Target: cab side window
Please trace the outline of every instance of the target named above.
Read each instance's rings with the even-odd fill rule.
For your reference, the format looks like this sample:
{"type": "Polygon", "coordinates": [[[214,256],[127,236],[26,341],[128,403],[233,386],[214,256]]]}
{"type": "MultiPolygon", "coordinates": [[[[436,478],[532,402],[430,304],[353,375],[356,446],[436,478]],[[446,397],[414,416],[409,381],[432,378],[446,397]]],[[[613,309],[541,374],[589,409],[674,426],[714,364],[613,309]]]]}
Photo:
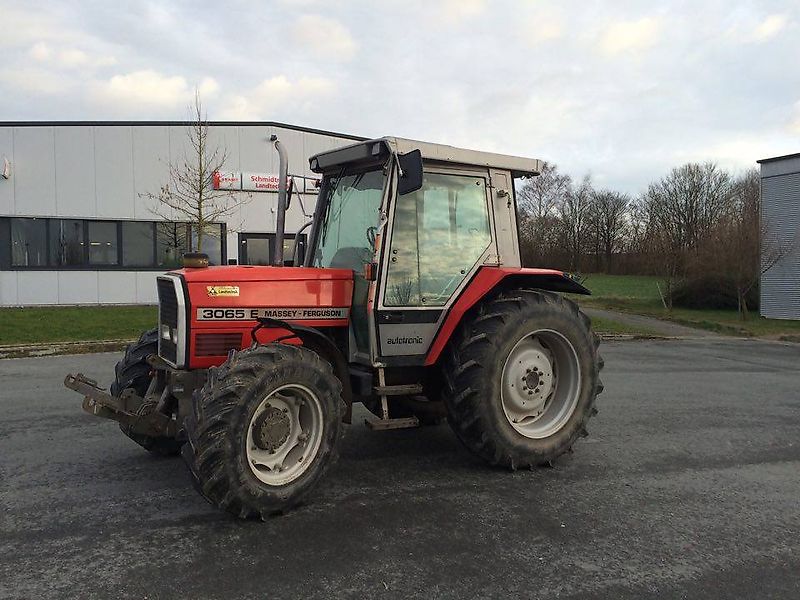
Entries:
{"type": "Polygon", "coordinates": [[[491,239],[486,192],[486,182],[483,177],[426,173],[420,190],[398,198],[395,209],[395,218],[384,304],[388,306],[443,306],[488,247],[491,239]]]}

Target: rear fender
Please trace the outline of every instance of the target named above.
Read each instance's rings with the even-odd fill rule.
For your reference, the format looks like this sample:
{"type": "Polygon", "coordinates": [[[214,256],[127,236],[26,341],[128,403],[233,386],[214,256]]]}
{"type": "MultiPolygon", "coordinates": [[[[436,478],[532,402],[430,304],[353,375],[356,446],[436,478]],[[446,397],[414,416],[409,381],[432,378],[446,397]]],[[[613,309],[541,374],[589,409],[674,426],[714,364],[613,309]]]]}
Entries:
{"type": "Polygon", "coordinates": [[[477,273],[451,308],[429,351],[424,364],[428,366],[435,364],[445,346],[467,312],[491,292],[501,289],[518,288],[533,288],[565,293],[591,295],[590,291],[567,273],[560,271],[547,269],[483,267],[477,273]]]}

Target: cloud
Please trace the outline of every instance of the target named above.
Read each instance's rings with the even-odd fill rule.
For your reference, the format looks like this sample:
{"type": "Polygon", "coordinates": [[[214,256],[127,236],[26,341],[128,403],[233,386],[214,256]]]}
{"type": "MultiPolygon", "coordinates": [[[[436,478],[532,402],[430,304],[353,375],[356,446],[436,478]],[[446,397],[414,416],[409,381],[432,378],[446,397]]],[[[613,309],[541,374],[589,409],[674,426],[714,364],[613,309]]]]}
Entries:
{"type": "Polygon", "coordinates": [[[600,43],[601,48],[606,54],[611,55],[648,48],[656,44],[658,40],[661,25],[659,19],[651,17],[647,17],[634,21],[619,21],[610,25],[602,36],[600,43]]]}
{"type": "Polygon", "coordinates": [[[23,91],[29,94],[42,95],[57,95],[72,92],[75,81],[65,76],[50,70],[37,67],[14,68],[0,69],[0,79],[3,83],[17,92],[23,91]]]}
{"type": "Polygon", "coordinates": [[[290,106],[295,110],[306,110],[313,106],[319,98],[329,96],[335,89],[335,84],[330,80],[324,78],[310,77],[303,77],[293,81],[282,74],[263,81],[254,88],[243,94],[236,94],[228,97],[221,114],[221,119],[232,120],[258,120],[270,118],[275,118],[275,113],[290,106]]]}
{"type": "Polygon", "coordinates": [[[313,54],[322,59],[338,61],[346,61],[351,59],[356,53],[358,46],[347,29],[338,20],[318,15],[305,15],[298,18],[293,28],[294,36],[307,48],[311,50],[313,54]]]}
{"type": "Polygon", "coordinates": [[[564,34],[564,30],[563,21],[560,16],[544,14],[539,14],[523,21],[519,29],[519,33],[527,45],[534,46],[562,38],[564,34]]]}
{"type": "Polygon", "coordinates": [[[752,41],[759,42],[764,42],[774,37],[784,29],[788,23],[788,17],[783,14],[775,14],[767,16],[753,31],[751,35],[752,41]]]}
{"type": "MultiPolygon", "coordinates": [[[[177,107],[185,105],[192,101],[193,89],[183,76],[169,76],[150,69],[136,71],[122,75],[116,75],[107,80],[96,82],[93,87],[93,96],[96,101],[126,108],[143,106],[148,107],[177,107]]],[[[216,82],[211,79],[206,78],[201,85],[205,86],[206,90],[215,89],[216,82]]]]}
{"type": "Polygon", "coordinates": [[[314,105],[317,99],[331,94],[335,88],[333,82],[324,78],[309,78],[305,77],[292,81],[283,74],[263,81],[253,89],[243,94],[229,96],[220,118],[234,120],[258,120],[268,118],[274,118],[274,113],[283,109],[290,105],[295,109],[309,108],[314,105]]]}
{"type": "Polygon", "coordinates": [[[453,24],[476,17],[484,13],[487,7],[487,0],[440,0],[439,14],[447,22],[453,24]]]}
{"type": "Polygon", "coordinates": [[[48,44],[44,42],[38,42],[29,49],[28,55],[39,63],[50,63],[50,66],[72,68],[94,68],[114,65],[117,61],[113,56],[92,56],[80,49],[69,47],[56,51],[48,44]]]}
{"type": "Polygon", "coordinates": [[[800,51],[798,0],[772,0],[768,3],[670,3],[657,6],[643,0],[620,3],[488,0],[279,0],[243,3],[240,11],[215,18],[190,3],[152,0],[129,3],[6,0],[1,15],[0,113],[7,119],[185,119],[197,86],[210,118],[268,119],[369,136],[390,134],[552,160],[576,178],[589,171],[604,185],[633,193],[683,160],[714,159],[748,166],[757,157],[797,151],[800,137],[800,69],[786,68],[800,51]]]}
{"type": "Polygon", "coordinates": [[[197,86],[197,91],[203,99],[216,95],[220,88],[218,82],[214,78],[210,77],[204,77],[201,81],[197,86]]]}
{"type": "Polygon", "coordinates": [[[50,48],[46,43],[42,42],[37,42],[29,51],[29,55],[36,60],[42,62],[46,61],[50,59],[52,54],[50,48]]]}
{"type": "Polygon", "coordinates": [[[800,136],[800,100],[794,104],[794,109],[792,117],[788,127],[789,132],[800,136]]]}

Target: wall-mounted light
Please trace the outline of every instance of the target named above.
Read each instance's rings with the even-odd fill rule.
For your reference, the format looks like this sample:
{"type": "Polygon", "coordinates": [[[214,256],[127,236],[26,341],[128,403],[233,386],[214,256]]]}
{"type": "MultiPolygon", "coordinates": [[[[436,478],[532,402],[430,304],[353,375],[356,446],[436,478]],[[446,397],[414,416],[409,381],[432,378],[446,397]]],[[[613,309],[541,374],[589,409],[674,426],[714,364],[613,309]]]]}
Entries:
{"type": "Polygon", "coordinates": [[[5,179],[9,179],[11,175],[11,166],[10,162],[7,157],[3,157],[3,161],[2,176],[5,179]]]}

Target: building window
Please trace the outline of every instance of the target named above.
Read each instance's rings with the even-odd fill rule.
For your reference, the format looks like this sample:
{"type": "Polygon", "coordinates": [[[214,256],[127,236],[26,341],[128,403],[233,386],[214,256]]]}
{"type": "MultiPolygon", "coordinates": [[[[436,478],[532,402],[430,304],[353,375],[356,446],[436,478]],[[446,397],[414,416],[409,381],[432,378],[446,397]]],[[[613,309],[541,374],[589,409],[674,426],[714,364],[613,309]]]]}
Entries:
{"type": "Polygon", "coordinates": [[[42,267],[47,265],[47,251],[46,220],[33,218],[17,218],[11,220],[11,265],[17,267],[42,267]]]}
{"type": "MultiPolygon", "coordinates": [[[[0,269],[66,269],[70,270],[139,269],[164,270],[182,267],[182,255],[197,247],[197,238],[188,222],[119,221],[20,217],[0,217],[0,269]]],[[[223,264],[226,229],[224,224],[215,223],[208,225],[204,234],[202,251],[208,254],[211,264],[223,264]]]]}
{"type": "Polygon", "coordinates": [[[151,222],[122,222],[122,263],[125,266],[136,267],[151,267],[155,262],[155,225],[151,222]]]}
{"type": "Polygon", "coordinates": [[[162,222],[156,223],[157,257],[156,265],[168,269],[181,267],[183,254],[189,252],[189,224],[184,223],[162,222]]]}
{"type": "Polygon", "coordinates": [[[192,248],[196,251],[202,252],[208,255],[210,264],[214,265],[218,265],[222,264],[221,250],[222,226],[219,224],[209,224],[204,227],[202,245],[198,250],[198,243],[197,226],[191,225],[192,233],[192,248]]]}
{"type": "Polygon", "coordinates": [[[118,250],[118,231],[116,222],[87,221],[88,245],[88,261],[90,265],[115,265],[119,264],[118,250]]]}
{"type": "Polygon", "coordinates": [[[51,219],[49,223],[49,247],[50,257],[49,264],[56,267],[65,266],[81,266],[85,264],[84,252],[85,248],[83,221],[74,219],[51,219]]]}
{"type": "MultiPolygon", "coordinates": [[[[271,265],[275,249],[275,233],[239,233],[239,264],[254,265],[271,265]]],[[[284,266],[299,266],[303,264],[306,244],[306,234],[301,234],[298,255],[294,256],[296,235],[291,233],[287,232],[284,241],[284,266]],[[295,264],[292,259],[296,258],[295,264]]]]}

